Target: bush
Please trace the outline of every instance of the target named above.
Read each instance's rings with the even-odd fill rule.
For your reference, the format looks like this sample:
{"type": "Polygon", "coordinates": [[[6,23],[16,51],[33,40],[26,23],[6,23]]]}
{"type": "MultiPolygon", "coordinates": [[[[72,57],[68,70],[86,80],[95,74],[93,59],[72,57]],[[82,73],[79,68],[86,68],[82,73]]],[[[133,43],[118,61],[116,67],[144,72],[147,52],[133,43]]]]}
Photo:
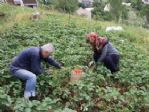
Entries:
{"type": "Polygon", "coordinates": [[[145,16],[145,23],[144,21],[145,26],[148,26],[149,24],[149,5],[148,4],[144,4],[141,0],[133,0],[132,2],[131,0],[132,6],[137,12],[138,16],[140,16],[144,18],[145,16]]]}
{"type": "Polygon", "coordinates": [[[96,0],[93,4],[94,10],[92,12],[92,17],[97,20],[105,20],[109,21],[112,20],[112,16],[110,12],[104,12],[104,8],[106,3],[101,1],[96,0]]]}
{"type": "Polygon", "coordinates": [[[94,19],[99,20],[104,20],[108,21],[115,20],[118,22],[121,17],[122,21],[123,19],[127,19],[128,17],[128,9],[124,6],[121,5],[121,1],[118,2],[118,5],[114,3],[117,3],[116,0],[115,1],[111,0],[111,1],[109,0],[109,2],[112,8],[111,8],[110,12],[104,12],[104,8],[107,3],[103,1],[98,1],[98,0],[94,2],[93,5],[95,7],[93,11],[92,10],[93,17],[94,19]]]}

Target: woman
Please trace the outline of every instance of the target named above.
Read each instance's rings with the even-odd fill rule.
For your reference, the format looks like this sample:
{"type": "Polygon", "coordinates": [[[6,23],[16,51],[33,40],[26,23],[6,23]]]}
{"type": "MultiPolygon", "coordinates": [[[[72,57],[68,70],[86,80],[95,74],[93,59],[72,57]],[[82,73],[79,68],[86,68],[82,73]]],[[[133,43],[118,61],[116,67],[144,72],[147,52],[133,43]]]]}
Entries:
{"type": "MultiPolygon", "coordinates": [[[[119,58],[120,58],[118,50],[110,43],[106,37],[99,37],[98,33],[92,32],[93,33],[89,33],[86,37],[87,41],[92,47],[94,52],[94,57],[93,55],[94,61],[96,64],[99,60],[99,62],[103,62],[106,67],[113,73],[118,71],[119,69],[119,58]]],[[[94,63],[92,62],[89,64],[91,65],[94,63]]]]}

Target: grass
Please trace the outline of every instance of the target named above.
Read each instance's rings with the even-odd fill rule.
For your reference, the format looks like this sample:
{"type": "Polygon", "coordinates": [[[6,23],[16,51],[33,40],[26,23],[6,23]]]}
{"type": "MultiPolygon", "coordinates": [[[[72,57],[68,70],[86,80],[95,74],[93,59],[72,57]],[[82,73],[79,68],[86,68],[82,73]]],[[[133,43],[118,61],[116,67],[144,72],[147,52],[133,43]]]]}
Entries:
{"type": "MultiPolygon", "coordinates": [[[[110,25],[119,26],[119,25],[122,26],[124,28],[124,32],[122,32],[125,37],[129,39],[135,46],[146,53],[148,53],[149,47],[148,45],[149,41],[149,30],[141,27],[131,26],[133,25],[118,24],[113,22],[101,21],[96,21],[94,20],[88,21],[86,18],[75,15],[69,15],[64,13],[60,13],[56,11],[52,10],[33,9],[24,7],[19,7],[1,4],[0,7],[0,12],[1,12],[5,13],[5,17],[1,17],[0,20],[0,32],[2,32],[8,29],[11,29],[14,24],[20,24],[25,25],[29,24],[33,22],[34,21],[30,19],[33,13],[37,11],[39,11],[40,12],[42,17],[41,20],[45,20],[49,18],[51,16],[56,18],[61,18],[61,20],[63,23],[63,24],[67,26],[69,23],[75,21],[75,23],[78,28],[82,27],[82,26],[87,28],[86,33],[90,32],[91,31],[100,32],[99,29],[105,30],[107,26],[112,26],[110,25]],[[131,41],[132,40],[134,41],[131,41]]],[[[100,34],[104,36],[106,34],[100,34]]],[[[121,39],[126,39],[124,38],[123,38],[121,39]]]]}
{"type": "Polygon", "coordinates": [[[58,17],[62,19],[60,20],[66,25],[70,24],[68,23],[74,21],[78,28],[82,26],[86,27],[87,29],[86,33],[90,32],[91,31],[99,32],[101,26],[102,30],[105,30],[107,26],[121,26],[124,28],[124,32],[122,32],[128,36],[125,38],[130,38],[130,40],[136,41],[131,43],[136,45],[135,46],[146,53],[148,53],[149,47],[148,45],[149,41],[149,30],[141,27],[131,26],[133,25],[118,24],[114,22],[101,21],[97,21],[93,20],[89,21],[84,17],[82,17],[75,15],[69,15],[64,13],[60,13],[56,11],[52,10],[34,9],[24,7],[20,7],[12,6],[4,4],[0,4],[0,12],[1,12],[5,13],[5,17],[0,18],[0,32],[2,32],[10,28],[15,24],[20,24],[24,25],[29,24],[33,22],[30,18],[34,12],[38,11],[41,13],[42,17],[41,19],[44,20],[45,18],[45,20],[50,16],[52,16],[58,18],[58,17]]]}
{"type": "Polygon", "coordinates": [[[6,15],[5,16],[0,18],[0,31],[4,31],[8,28],[10,28],[16,23],[21,23],[28,22],[30,17],[33,12],[33,10],[29,8],[24,7],[20,7],[12,6],[4,4],[0,4],[0,12],[2,12],[6,15]]]}

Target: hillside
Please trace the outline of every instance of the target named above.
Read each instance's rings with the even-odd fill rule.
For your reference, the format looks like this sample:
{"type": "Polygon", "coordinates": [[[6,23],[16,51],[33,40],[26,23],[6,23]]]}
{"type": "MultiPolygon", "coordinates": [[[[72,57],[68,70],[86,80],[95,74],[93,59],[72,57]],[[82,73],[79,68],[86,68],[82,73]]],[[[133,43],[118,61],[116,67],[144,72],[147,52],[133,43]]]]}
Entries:
{"type": "Polygon", "coordinates": [[[117,23],[96,21],[88,21],[84,18],[73,15],[70,16],[66,14],[59,13],[55,11],[51,11],[39,9],[42,15],[42,17],[38,20],[31,20],[30,18],[34,10],[26,8],[14,7],[10,6],[0,5],[0,12],[5,12],[5,17],[0,17],[0,72],[1,76],[0,81],[0,111],[9,112],[83,112],[97,112],[101,111],[108,112],[148,112],[149,108],[149,45],[149,30],[139,27],[123,25],[125,31],[121,32],[109,33],[105,32],[106,26],[113,25],[117,25],[117,23]],[[42,75],[38,77],[37,93],[39,101],[29,101],[23,100],[21,90],[22,92],[21,82],[11,77],[8,67],[12,58],[24,49],[33,46],[40,46],[48,42],[54,43],[56,50],[54,57],[64,64],[64,69],[58,70],[54,69],[51,75],[48,72],[48,66],[45,66],[45,71],[42,75]],[[112,74],[101,64],[98,66],[97,71],[86,70],[84,78],[75,84],[71,84],[70,81],[71,70],[75,68],[86,68],[87,64],[92,58],[92,52],[89,46],[84,45],[85,41],[85,35],[91,31],[96,31],[102,36],[107,36],[112,43],[117,47],[121,54],[121,59],[120,66],[121,70],[112,77],[112,74]]]}

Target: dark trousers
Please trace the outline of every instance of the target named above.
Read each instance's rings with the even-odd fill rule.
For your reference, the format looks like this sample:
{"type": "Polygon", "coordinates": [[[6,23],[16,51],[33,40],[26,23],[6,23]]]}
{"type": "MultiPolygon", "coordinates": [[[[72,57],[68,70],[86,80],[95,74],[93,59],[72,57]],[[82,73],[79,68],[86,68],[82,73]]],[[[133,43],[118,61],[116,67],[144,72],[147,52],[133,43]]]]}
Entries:
{"type": "Polygon", "coordinates": [[[111,69],[109,70],[113,73],[119,71],[119,60],[120,56],[115,54],[111,54],[111,55],[106,56],[103,61],[104,65],[109,69],[111,69]]]}

